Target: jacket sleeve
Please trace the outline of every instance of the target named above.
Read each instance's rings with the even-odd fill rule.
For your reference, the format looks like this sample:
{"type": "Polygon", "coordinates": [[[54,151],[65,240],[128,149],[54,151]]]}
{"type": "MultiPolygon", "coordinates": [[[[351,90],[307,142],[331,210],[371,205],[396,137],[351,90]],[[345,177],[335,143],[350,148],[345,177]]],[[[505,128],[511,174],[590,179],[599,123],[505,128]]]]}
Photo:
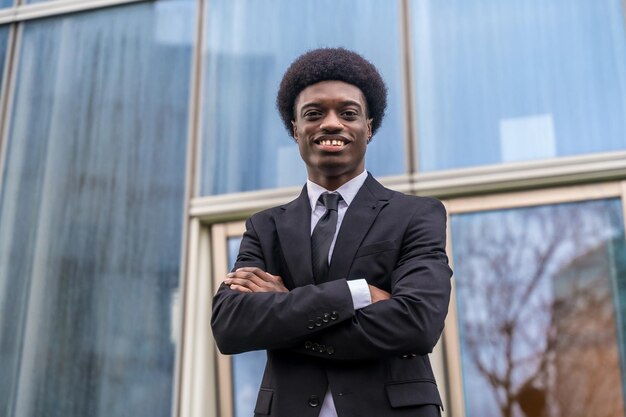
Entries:
{"type": "Polygon", "coordinates": [[[400,258],[390,276],[392,293],[391,299],[378,302],[355,312],[352,319],[314,335],[303,342],[293,350],[301,353],[330,359],[345,360],[362,360],[379,358],[385,356],[411,354],[424,355],[430,353],[441,335],[448,309],[451,287],[450,278],[452,274],[445,251],[446,231],[446,214],[443,206],[438,200],[428,199],[430,203],[415,212],[404,235],[400,258]]]}
{"type": "MultiPolygon", "coordinates": [[[[346,280],[342,279],[318,285],[309,285],[296,288],[287,293],[243,293],[233,290],[222,284],[214,297],[211,322],[214,337],[221,352],[225,354],[233,354],[253,350],[294,348],[306,339],[329,328],[337,326],[353,317],[354,313],[351,295],[346,280]]],[[[251,220],[246,221],[246,231],[243,237],[235,268],[250,266],[266,270],[266,266],[261,245],[251,220]]]]}

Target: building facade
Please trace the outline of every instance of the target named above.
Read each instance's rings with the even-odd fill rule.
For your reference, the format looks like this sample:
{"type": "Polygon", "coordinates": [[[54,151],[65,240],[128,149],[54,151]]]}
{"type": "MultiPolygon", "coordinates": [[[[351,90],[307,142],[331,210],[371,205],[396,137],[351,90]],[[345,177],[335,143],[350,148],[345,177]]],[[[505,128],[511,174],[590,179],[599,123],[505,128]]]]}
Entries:
{"type": "Polygon", "coordinates": [[[388,115],[369,148],[365,167],[391,189],[440,198],[448,208],[449,255],[455,271],[453,295],[445,331],[431,358],[445,404],[445,415],[456,417],[616,417],[625,416],[626,374],[626,247],[624,223],[626,188],[626,39],[624,1],[617,0],[0,0],[0,415],[11,417],[207,417],[250,416],[264,363],[263,351],[228,357],[217,353],[209,328],[211,295],[234,261],[245,218],[255,211],[294,199],[306,179],[297,148],[282,125],[273,102],[282,74],[295,57],[312,48],[341,46],[358,51],[378,67],[389,88],[388,115]]]}

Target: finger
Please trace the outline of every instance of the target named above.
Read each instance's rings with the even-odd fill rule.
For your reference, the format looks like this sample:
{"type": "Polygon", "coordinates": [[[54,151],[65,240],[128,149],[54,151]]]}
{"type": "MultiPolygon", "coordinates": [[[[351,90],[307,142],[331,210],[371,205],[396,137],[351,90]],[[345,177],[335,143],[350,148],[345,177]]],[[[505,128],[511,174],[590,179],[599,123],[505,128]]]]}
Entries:
{"type": "Polygon", "coordinates": [[[239,268],[234,272],[241,272],[254,274],[256,276],[262,279],[266,278],[267,276],[267,272],[266,272],[261,269],[257,267],[241,267],[243,268],[239,268]]]}
{"type": "Polygon", "coordinates": [[[230,289],[240,292],[248,293],[252,293],[253,292],[251,289],[238,285],[234,284],[230,286],[230,289]]]}
{"type": "Polygon", "coordinates": [[[260,288],[258,285],[251,280],[246,278],[230,278],[226,280],[225,281],[226,284],[231,286],[235,285],[243,287],[248,288],[253,292],[257,292],[260,288]]]}
{"type": "Polygon", "coordinates": [[[242,268],[234,272],[227,274],[227,279],[245,279],[250,281],[254,283],[258,286],[264,285],[267,280],[257,275],[259,273],[264,274],[264,272],[259,269],[256,271],[247,271],[242,268]]]}
{"type": "Polygon", "coordinates": [[[267,272],[266,273],[271,281],[272,282],[283,285],[283,281],[281,276],[271,274],[267,272]]]}
{"type": "Polygon", "coordinates": [[[270,272],[265,272],[266,276],[270,282],[281,282],[281,278],[279,276],[275,276],[269,273],[270,272]]]}
{"type": "Polygon", "coordinates": [[[255,269],[257,270],[247,272],[242,270],[239,274],[243,274],[244,278],[252,280],[254,283],[260,287],[265,288],[271,291],[277,284],[282,284],[281,279],[277,280],[275,276],[259,269],[255,269]]]}

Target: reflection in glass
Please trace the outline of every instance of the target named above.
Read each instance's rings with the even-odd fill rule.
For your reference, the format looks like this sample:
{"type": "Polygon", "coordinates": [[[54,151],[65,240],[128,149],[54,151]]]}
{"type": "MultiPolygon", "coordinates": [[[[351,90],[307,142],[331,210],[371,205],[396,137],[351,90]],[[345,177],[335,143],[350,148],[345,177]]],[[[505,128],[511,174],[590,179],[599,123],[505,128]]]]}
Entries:
{"type": "Polygon", "coordinates": [[[363,1],[359,0],[301,2],[289,0],[267,0],[242,3],[229,0],[217,0],[208,2],[204,85],[203,147],[201,195],[206,195],[304,184],[306,172],[296,145],[283,126],[274,104],[280,79],[290,63],[301,53],[313,48],[343,46],[361,53],[378,67],[389,88],[389,98],[387,116],[369,148],[366,165],[367,169],[379,176],[404,173],[404,167],[400,36],[398,1],[382,0],[363,1]]]}
{"type": "Polygon", "coordinates": [[[618,417],[624,415],[623,380],[624,307],[626,303],[626,251],[620,201],[616,199],[460,215],[453,216],[451,222],[461,343],[463,379],[467,417],[618,417]]]}
{"type": "MultiPolygon", "coordinates": [[[[232,356],[232,372],[234,417],[248,417],[254,414],[254,409],[258,392],[266,362],[266,351],[253,351],[232,356]]],[[[228,239],[228,247],[229,265],[234,265],[239,249],[241,238],[237,237],[228,239]]]]}
{"type": "Polygon", "coordinates": [[[10,417],[154,417],[171,415],[177,330],[172,314],[177,305],[184,196],[187,111],[193,19],[194,0],[143,2],[116,8],[28,22],[24,24],[0,203],[0,415],[10,417]],[[178,18],[186,25],[172,25],[178,18]]]}
{"type": "Polygon", "coordinates": [[[419,169],[427,171],[619,150],[626,149],[626,35],[624,29],[624,14],[621,0],[589,1],[570,1],[412,0],[412,24],[416,78],[419,169]]]}

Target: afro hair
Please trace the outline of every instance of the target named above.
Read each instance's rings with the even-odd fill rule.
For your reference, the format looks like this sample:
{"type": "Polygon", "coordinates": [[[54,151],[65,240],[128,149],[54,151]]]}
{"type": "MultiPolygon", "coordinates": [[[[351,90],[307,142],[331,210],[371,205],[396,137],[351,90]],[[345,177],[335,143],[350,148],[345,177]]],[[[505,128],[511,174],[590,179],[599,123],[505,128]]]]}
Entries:
{"type": "Polygon", "coordinates": [[[295,120],[294,113],[294,106],[299,93],[307,87],[318,82],[331,80],[346,82],[359,88],[365,97],[368,111],[368,117],[372,118],[372,134],[376,133],[382,122],[387,104],[387,87],[375,66],[360,55],[352,51],[342,48],[320,48],[305,53],[296,59],[286,71],[281,81],[276,100],[277,107],[285,127],[291,136],[293,137],[292,120],[295,120]]]}

